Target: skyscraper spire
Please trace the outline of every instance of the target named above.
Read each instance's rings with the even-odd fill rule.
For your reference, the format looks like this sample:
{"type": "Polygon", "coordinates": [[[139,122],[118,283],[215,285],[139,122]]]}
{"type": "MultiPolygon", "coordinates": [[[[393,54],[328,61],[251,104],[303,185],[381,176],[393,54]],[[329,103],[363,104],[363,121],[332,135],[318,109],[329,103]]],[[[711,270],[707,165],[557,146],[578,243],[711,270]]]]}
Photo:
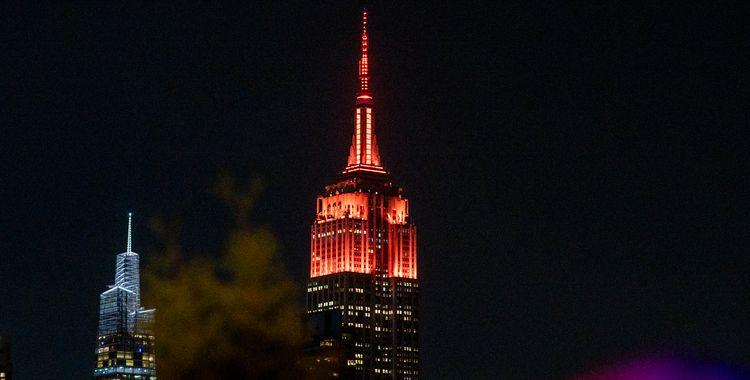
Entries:
{"type": "Polygon", "coordinates": [[[127,248],[126,252],[128,253],[132,252],[132,212],[128,212],[128,223],[127,244],[127,248]]]}
{"type": "Polygon", "coordinates": [[[376,137],[374,131],[373,98],[370,89],[369,62],[368,58],[369,46],[369,39],[367,31],[368,12],[363,9],[362,21],[361,48],[358,69],[359,86],[356,99],[355,120],[355,128],[347,164],[344,173],[351,173],[357,171],[362,171],[380,173],[386,173],[381,163],[376,137]]]}
{"type": "Polygon", "coordinates": [[[367,11],[363,9],[362,18],[361,49],[359,63],[359,91],[357,95],[357,100],[358,104],[363,103],[371,103],[372,98],[369,89],[369,78],[368,55],[368,45],[367,22],[367,11]]]}
{"type": "Polygon", "coordinates": [[[139,260],[139,255],[132,251],[132,212],[128,212],[128,223],[127,246],[126,252],[118,254],[116,258],[115,286],[124,288],[132,293],[135,304],[134,308],[138,309],[140,302],[140,283],[139,260]]]}

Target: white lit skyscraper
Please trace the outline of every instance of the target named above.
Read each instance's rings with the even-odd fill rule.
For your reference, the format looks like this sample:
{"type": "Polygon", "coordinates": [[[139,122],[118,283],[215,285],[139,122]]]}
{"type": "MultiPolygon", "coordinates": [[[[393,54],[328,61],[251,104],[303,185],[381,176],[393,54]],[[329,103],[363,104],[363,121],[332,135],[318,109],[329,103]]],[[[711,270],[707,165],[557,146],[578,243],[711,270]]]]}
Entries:
{"type": "Polygon", "coordinates": [[[154,336],[152,329],[154,309],[143,309],[140,304],[139,255],[132,251],[132,214],[129,214],[128,227],[127,250],[116,257],[116,267],[115,284],[100,295],[100,309],[96,355],[96,367],[93,373],[97,379],[126,379],[155,380],[154,336]]]}

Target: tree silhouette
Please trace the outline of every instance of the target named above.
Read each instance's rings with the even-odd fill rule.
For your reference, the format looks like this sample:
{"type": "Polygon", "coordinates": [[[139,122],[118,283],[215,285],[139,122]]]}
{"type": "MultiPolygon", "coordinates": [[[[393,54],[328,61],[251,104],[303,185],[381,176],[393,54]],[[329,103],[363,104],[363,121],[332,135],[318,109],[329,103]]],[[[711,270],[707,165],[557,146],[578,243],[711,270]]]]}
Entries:
{"type": "Polygon", "coordinates": [[[164,244],[164,252],[150,264],[145,274],[146,292],[150,305],[157,307],[155,324],[157,371],[160,379],[285,379],[316,378],[303,354],[303,347],[306,335],[300,312],[295,305],[295,287],[280,263],[277,240],[267,228],[253,228],[249,222],[249,215],[262,190],[262,183],[255,181],[243,191],[229,175],[220,175],[212,192],[233,212],[234,223],[218,255],[185,258],[179,237],[180,224],[157,219],[152,222],[152,229],[164,244]]]}

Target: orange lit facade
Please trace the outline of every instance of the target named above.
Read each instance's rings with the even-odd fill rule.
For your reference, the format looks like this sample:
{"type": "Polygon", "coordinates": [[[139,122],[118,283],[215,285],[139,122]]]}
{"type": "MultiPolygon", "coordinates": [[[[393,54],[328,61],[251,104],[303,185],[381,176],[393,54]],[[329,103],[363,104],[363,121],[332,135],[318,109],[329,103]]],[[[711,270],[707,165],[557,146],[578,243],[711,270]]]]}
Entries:
{"type": "Polygon", "coordinates": [[[311,245],[311,263],[310,274],[311,278],[334,273],[353,272],[369,274],[384,273],[391,277],[417,279],[416,232],[414,225],[408,222],[408,200],[402,198],[400,189],[393,188],[390,182],[379,184],[356,177],[347,179],[326,188],[328,194],[317,199],[317,213],[316,220],[312,228],[311,245]],[[372,191],[373,185],[379,185],[380,191],[372,191]]]}
{"type": "Polygon", "coordinates": [[[418,298],[419,293],[416,228],[409,220],[409,202],[403,195],[402,189],[395,185],[382,163],[376,139],[373,100],[370,84],[368,54],[367,13],[364,11],[361,39],[361,53],[358,72],[359,88],[356,96],[353,135],[346,166],[334,183],[326,187],[316,201],[316,216],[311,228],[310,277],[307,292],[307,309],[316,337],[316,345],[320,351],[330,346],[345,354],[337,377],[347,379],[419,379],[418,298]]]}

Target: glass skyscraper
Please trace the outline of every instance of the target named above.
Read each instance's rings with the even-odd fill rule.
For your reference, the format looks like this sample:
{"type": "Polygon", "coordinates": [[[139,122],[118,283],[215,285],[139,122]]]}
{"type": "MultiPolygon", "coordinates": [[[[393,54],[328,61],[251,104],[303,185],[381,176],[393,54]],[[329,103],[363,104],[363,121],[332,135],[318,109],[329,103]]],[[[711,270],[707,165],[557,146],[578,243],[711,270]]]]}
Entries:
{"type": "Polygon", "coordinates": [[[115,284],[100,295],[100,303],[98,334],[94,375],[98,379],[127,379],[156,380],[153,325],[154,310],[141,307],[140,294],[139,255],[132,251],[132,214],[129,213],[127,247],[126,251],[117,255],[116,262],[115,284]]]}

